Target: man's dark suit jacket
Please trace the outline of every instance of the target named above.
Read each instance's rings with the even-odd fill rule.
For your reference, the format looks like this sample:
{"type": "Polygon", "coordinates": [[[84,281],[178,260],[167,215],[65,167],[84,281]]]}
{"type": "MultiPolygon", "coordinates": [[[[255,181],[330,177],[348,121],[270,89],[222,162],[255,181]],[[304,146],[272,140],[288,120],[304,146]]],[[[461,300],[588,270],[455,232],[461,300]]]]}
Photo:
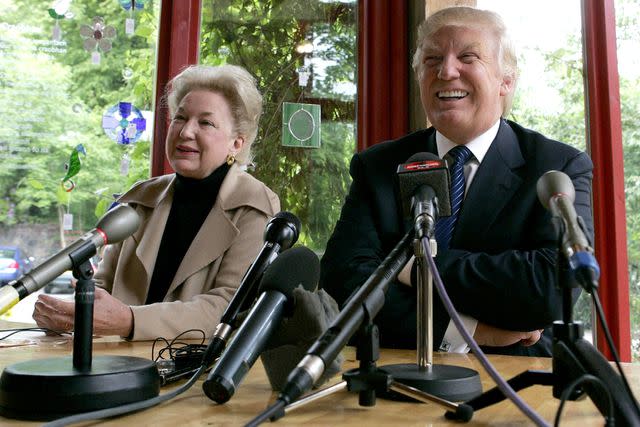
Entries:
{"type": "MultiPolygon", "coordinates": [[[[556,287],[557,240],[549,214],[537,199],[536,181],[545,172],[551,170],[564,171],[572,180],[576,190],[575,209],[585,222],[590,239],[593,233],[590,191],[593,165],[589,157],[581,151],[502,119],[499,130],[468,189],[448,251],[440,247],[435,261],[448,293],[458,311],[487,324],[504,329],[524,331],[546,328],[562,317],[562,294],[556,287]]],[[[402,238],[411,225],[403,216],[396,175],[397,166],[417,152],[437,153],[434,128],[429,128],[392,141],[383,142],[353,156],[350,168],[352,183],[339,219],[322,259],[321,286],[342,305],[355,290],[361,286],[402,238]]],[[[387,292],[384,306],[374,321],[380,329],[381,346],[397,348],[416,348],[416,292],[414,288],[394,281],[387,292]]],[[[519,344],[500,348],[484,348],[490,352],[513,354],[551,356],[550,332],[548,328],[542,339],[535,346],[525,347],[519,344]]],[[[435,348],[439,347],[450,319],[434,291],[433,339],[435,348]]]]}

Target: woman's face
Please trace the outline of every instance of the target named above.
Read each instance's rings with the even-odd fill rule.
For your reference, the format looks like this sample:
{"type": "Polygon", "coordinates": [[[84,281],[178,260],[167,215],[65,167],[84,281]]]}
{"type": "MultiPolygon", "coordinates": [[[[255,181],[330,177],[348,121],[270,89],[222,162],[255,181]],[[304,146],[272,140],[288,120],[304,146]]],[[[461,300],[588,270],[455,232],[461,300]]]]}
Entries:
{"type": "Polygon", "coordinates": [[[228,102],[221,94],[203,89],[198,89],[188,93],[182,99],[171,121],[166,142],[166,156],[173,169],[182,176],[198,179],[204,179],[225,162],[228,154],[238,154],[245,140],[234,132],[235,123],[228,102]]]}

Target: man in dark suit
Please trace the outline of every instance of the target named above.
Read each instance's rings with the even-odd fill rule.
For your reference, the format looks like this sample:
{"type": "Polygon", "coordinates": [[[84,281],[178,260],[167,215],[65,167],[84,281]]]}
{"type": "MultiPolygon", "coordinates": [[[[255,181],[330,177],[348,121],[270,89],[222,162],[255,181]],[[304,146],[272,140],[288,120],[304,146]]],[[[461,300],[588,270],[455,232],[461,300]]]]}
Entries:
{"type": "MultiPolygon", "coordinates": [[[[464,164],[464,199],[449,242],[439,242],[435,261],[448,293],[470,333],[487,351],[511,354],[551,356],[551,342],[548,328],[553,321],[561,318],[561,293],[556,287],[557,239],[548,213],[537,199],[536,184],[539,177],[548,170],[561,170],[572,179],[576,191],[575,210],[584,219],[589,237],[593,234],[590,192],[593,165],[587,154],[502,118],[509,110],[516,80],[516,56],[501,19],[496,13],[465,7],[455,7],[436,12],[421,25],[413,64],[420,86],[422,103],[428,120],[434,126],[393,141],[383,142],[355,155],[351,162],[352,185],[322,261],[322,286],[341,304],[360,287],[399,241],[411,225],[404,220],[397,183],[396,167],[417,152],[431,152],[447,159],[453,147],[465,146],[471,156],[464,164]]],[[[388,290],[384,306],[374,321],[380,329],[381,344],[386,347],[411,348],[416,346],[416,305],[415,270],[412,259],[388,290]]],[[[446,351],[466,351],[466,345],[452,323],[438,297],[434,301],[433,346],[446,351]]]]}

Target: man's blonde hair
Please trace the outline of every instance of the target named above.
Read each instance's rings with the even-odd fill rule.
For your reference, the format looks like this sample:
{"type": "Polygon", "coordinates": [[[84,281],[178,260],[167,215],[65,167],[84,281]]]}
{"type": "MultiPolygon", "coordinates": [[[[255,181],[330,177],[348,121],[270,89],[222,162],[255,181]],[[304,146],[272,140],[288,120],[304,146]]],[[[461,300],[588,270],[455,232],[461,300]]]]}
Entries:
{"type": "Polygon", "coordinates": [[[429,16],[420,25],[418,29],[417,47],[413,57],[412,66],[418,80],[422,78],[424,66],[425,43],[430,40],[437,31],[446,26],[474,27],[488,29],[493,33],[498,44],[498,54],[499,66],[503,76],[513,80],[513,89],[505,98],[503,105],[503,118],[507,115],[511,108],[515,91],[515,85],[518,77],[517,68],[517,58],[514,45],[508,34],[504,20],[496,13],[491,11],[462,6],[443,8],[429,16]]]}

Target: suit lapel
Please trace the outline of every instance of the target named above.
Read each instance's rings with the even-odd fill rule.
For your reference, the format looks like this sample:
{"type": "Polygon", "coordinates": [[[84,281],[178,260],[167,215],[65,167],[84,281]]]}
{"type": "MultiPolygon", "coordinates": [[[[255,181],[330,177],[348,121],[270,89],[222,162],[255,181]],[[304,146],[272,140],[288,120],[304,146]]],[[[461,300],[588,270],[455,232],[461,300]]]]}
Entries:
{"type": "Polygon", "coordinates": [[[515,134],[503,119],[497,134],[475,175],[463,204],[453,238],[453,244],[462,243],[463,236],[473,236],[480,239],[493,223],[498,215],[522,184],[522,180],[515,171],[525,163],[515,134]]]}

